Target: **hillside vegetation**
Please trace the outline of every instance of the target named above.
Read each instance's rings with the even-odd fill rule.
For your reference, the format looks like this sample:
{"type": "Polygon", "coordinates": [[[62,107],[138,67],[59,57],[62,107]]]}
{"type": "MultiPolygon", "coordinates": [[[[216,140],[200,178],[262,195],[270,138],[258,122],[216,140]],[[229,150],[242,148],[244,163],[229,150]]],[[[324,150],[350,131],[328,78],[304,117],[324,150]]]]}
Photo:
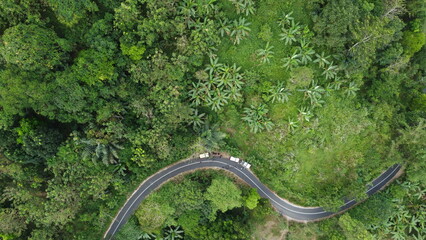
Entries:
{"type": "Polygon", "coordinates": [[[82,0],[2,0],[0,9],[0,239],[48,240],[53,239],[100,239],[125,200],[143,180],[163,167],[202,152],[225,152],[251,163],[253,171],[263,183],[279,195],[303,206],[321,206],[333,212],[347,198],[365,199],[365,186],[391,165],[401,162],[405,171],[395,184],[345,214],[321,222],[304,225],[287,222],[273,211],[270,205],[253,190],[221,172],[202,171],[178,178],[160,188],[141,204],[135,215],[118,235],[116,239],[259,239],[262,234],[289,239],[421,239],[426,238],[426,121],[426,6],[422,0],[82,0]]]}

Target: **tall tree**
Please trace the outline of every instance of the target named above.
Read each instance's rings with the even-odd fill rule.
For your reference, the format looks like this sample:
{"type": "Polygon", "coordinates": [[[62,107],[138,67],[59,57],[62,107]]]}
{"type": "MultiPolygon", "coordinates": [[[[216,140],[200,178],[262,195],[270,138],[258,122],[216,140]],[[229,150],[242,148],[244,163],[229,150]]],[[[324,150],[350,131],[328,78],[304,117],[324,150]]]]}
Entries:
{"type": "Polygon", "coordinates": [[[213,180],[211,184],[207,189],[205,196],[206,199],[211,201],[212,205],[215,209],[220,211],[225,212],[230,209],[232,209],[236,207],[240,207],[242,204],[241,190],[230,180],[227,178],[218,177],[213,180]]]}
{"type": "Polygon", "coordinates": [[[25,70],[34,71],[44,71],[52,69],[61,64],[66,58],[66,52],[70,50],[70,44],[64,39],[59,38],[53,30],[33,24],[28,25],[24,24],[19,24],[6,30],[2,37],[2,43],[0,46],[0,53],[7,63],[14,64],[25,70]]]}

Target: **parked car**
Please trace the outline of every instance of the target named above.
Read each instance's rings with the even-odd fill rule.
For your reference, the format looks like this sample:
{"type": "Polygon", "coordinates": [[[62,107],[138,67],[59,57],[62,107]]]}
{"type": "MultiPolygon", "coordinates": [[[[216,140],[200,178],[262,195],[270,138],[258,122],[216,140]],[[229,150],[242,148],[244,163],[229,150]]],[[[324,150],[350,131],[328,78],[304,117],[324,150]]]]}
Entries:
{"type": "Polygon", "coordinates": [[[200,154],[200,158],[208,158],[209,157],[209,153],[202,153],[204,154],[200,154]]]}
{"type": "Polygon", "coordinates": [[[245,168],[249,169],[251,166],[252,165],[246,162],[242,161],[241,163],[245,168]]]}
{"type": "Polygon", "coordinates": [[[233,157],[231,155],[230,160],[238,163],[240,162],[240,159],[239,158],[233,157]]]}

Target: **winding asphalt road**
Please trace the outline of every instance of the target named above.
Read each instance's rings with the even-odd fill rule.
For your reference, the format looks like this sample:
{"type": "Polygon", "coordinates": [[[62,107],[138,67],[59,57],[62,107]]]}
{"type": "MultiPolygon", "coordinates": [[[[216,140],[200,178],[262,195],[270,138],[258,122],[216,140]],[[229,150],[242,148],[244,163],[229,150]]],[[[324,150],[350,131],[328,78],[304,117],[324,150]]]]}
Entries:
{"type": "MultiPolygon", "coordinates": [[[[240,164],[229,160],[229,158],[211,157],[203,159],[194,159],[183,161],[159,171],[144,181],[126,202],[122,208],[121,208],[108,229],[104,235],[104,239],[112,239],[120,227],[124,225],[130,217],[136,210],[143,199],[145,199],[148,195],[162,184],[172,178],[180,174],[202,168],[219,168],[233,173],[258,191],[261,196],[270,200],[275,209],[288,218],[298,221],[312,221],[322,219],[344,211],[358,203],[354,200],[347,200],[344,205],[340,207],[339,212],[329,212],[320,207],[308,208],[295,205],[279,197],[259,181],[259,179],[249,170],[245,168],[240,164]]],[[[397,173],[400,169],[402,165],[396,164],[389,168],[371,183],[367,187],[366,193],[370,196],[375,193],[387,184],[397,173]]]]}

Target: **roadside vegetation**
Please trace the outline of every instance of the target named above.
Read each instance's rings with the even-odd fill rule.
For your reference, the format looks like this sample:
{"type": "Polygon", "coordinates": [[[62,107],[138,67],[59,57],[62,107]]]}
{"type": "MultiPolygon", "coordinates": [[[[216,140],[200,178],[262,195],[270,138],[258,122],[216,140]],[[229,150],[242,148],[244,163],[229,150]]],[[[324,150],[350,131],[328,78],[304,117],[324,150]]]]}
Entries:
{"type": "Polygon", "coordinates": [[[118,210],[140,182],[163,167],[197,153],[216,151],[227,152],[248,162],[259,179],[279,195],[297,204],[334,210],[343,203],[344,196],[365,200],[364,187],[383,171],[395,163],[402,163],[405,171],[395,184],[343,215],[308,225],[288,223],[276,215],[264,199],[257,200],[256,193],[220,172],[205,171],[190,174],[165,185],[143,202],[133,218],[118,235],[117,239],[154,239],[153,235],[168,239],[262,239],[262,235],[295,239],[425,239],[426,157],[426,60],[425,35],[426,7],[423,0],[257,0],[3,0],[0,9],[0,238],[40,240],[59,239],[100,239],[118,210]]]}

